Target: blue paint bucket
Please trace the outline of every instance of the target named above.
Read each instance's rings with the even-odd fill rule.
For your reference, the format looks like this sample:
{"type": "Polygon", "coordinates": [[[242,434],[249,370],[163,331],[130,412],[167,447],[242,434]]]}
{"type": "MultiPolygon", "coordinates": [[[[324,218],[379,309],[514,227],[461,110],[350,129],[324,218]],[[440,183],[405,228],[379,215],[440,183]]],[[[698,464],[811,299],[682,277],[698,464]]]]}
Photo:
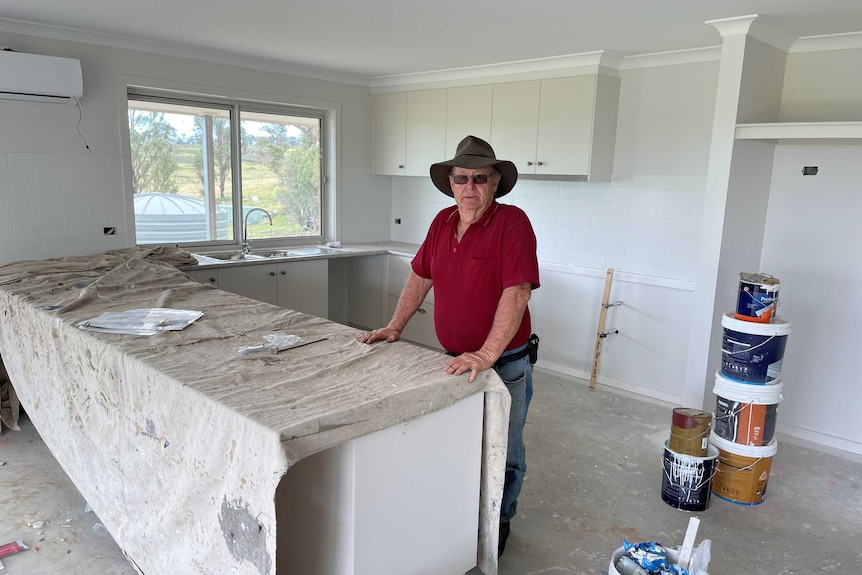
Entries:
{"type": "Polygon", "coordinates": [[[741,273],[735,317],[741,320],[766,323],[770,323],[776,314],[778,303],[778,292],[780,284],[778,279],[766,274],[756,273],[741,273]]]}
{"type": "Polygon", "coordinates": [[[719,452],[716,447],[709,445],[707,455],[703,457],[697,457],[678,453],[669,448],[669,441],[665,441],[663,464],[664,471],[661,494],[662,500],[675,508],[688,511],[703,511],[708,507],[711,491],[712,479],[717,469],[716,462],[719,452]]]}
{"type": "Polygon", "coordinates": [[[722,319],[723,332],[722,345],[722,358],[720,373],[726,378],[744,383],[761,385],[779,382],[781,369],[787,338],[791,330],[791,322],[779,317],[774,317],[772,323],[759,323],[735,319],[732,313],[725,313],[722,319]]]}

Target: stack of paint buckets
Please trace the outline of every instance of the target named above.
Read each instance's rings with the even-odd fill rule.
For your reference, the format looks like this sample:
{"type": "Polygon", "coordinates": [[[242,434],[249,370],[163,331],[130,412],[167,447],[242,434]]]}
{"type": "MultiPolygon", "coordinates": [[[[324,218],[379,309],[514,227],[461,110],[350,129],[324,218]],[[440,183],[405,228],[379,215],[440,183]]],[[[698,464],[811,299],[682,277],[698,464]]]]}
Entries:
{"type": "Polygon", "coordinates": [[[716,472],[712,484],[712,493],[721,498],[741,505],[757,505],[764,500],[773,457],[777,451],[777,442],[774,438],[778,404],[782,398],[781,367],[791,323],[777,315],[779,280],[764,274],[741,273],[736,312],[723,315],[722,359],[715,383],[716,407],[710,442],[718,451],[716,472]]]}
{"type": "Polygon", "coordinates": [[[699,409],[679,407],[673,410],[670,439],[665,442],[663,460],[664,473],[661,492],[663,501],[676,508],[689,511],[702,511],[708,507],[711,490],[711,482],[715,473],[718,449],[709,442],[712,415],[699,409]]]}

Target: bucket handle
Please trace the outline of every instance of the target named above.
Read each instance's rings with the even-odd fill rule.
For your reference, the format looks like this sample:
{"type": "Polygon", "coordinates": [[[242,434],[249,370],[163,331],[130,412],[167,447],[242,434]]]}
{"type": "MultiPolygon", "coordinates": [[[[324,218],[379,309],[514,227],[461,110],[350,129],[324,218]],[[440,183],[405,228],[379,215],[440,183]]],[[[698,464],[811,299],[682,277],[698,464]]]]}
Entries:
{"type": "Polygon", "coordinates": [[[757,349],[767,344],[777,336],[771,335],[767,339],[760,343],[754,346],[745,349],[734,351],[736,352],[731,352],[727,350],[722,349],[722,353],[728,355],[732,355],[740,353],[747,353],[757,349]]]}
{"type": "MultiPolygon", "coordinates": [[[[700,489],[704,486],[710,483],[714,478],[718,472],[717,460],[713,465],[710,476],[702,481],[692,489],[700,489]]],[[[665,467],[664,463],[664,459],[662,457],[661,461],[664,475],[670,483],[673,480],[665,467]]]]}

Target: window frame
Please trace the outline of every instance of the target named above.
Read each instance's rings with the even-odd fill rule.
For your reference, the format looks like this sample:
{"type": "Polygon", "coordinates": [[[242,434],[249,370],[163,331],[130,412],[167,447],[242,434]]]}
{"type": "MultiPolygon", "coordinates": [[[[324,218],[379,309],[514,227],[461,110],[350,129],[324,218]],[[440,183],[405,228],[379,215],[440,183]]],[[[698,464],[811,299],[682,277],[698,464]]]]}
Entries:
{"type": "MultiPolygon", "coordinates": [[[[267,102],[137,86],[126,85],[124,127],[123,131],[125,160],[131,166],[130,136],[128,122],[129,100],[215,108],[229,111],[231,133],[231,192],[234,236],[232,240],[209,240],[189,242],[168,242],[160,244],[142,244],[151,246],[164,245],[175,245],[202,253],[242,250],[243,221],[241,119],[242,112],[294,116],[319,120],[320,212],[320,235],[290,236],[252,239],[255,247],[261,249],[319,244],[334,236],[335,222],[333,216],[335,193],[328,188],[334,179],[331,174],[334,164],[330,157],[330,110],[318,107],[276,102],[267,102]]],[[[137,245],[134,214],[132,214],[130,236],[133,244],[137,245]]],[[[130,200],[134,191],[131,187],[128,194],[130,200]]]]}

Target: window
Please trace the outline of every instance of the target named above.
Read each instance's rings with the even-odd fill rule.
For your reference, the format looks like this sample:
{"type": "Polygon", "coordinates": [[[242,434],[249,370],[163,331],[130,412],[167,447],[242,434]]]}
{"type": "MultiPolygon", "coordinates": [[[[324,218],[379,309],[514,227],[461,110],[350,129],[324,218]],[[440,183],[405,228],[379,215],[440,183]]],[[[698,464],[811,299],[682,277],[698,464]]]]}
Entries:
{"type": "Polygon", "coordinates": [[[191,244],[238,248],[246,228],[249,239],[279,240],[285,244],[323,240],[324,234],[321,137],[324,118],[324,111],[160,95],[155,93],[129,91],[128,115],[137,244],[191,244]]]}

